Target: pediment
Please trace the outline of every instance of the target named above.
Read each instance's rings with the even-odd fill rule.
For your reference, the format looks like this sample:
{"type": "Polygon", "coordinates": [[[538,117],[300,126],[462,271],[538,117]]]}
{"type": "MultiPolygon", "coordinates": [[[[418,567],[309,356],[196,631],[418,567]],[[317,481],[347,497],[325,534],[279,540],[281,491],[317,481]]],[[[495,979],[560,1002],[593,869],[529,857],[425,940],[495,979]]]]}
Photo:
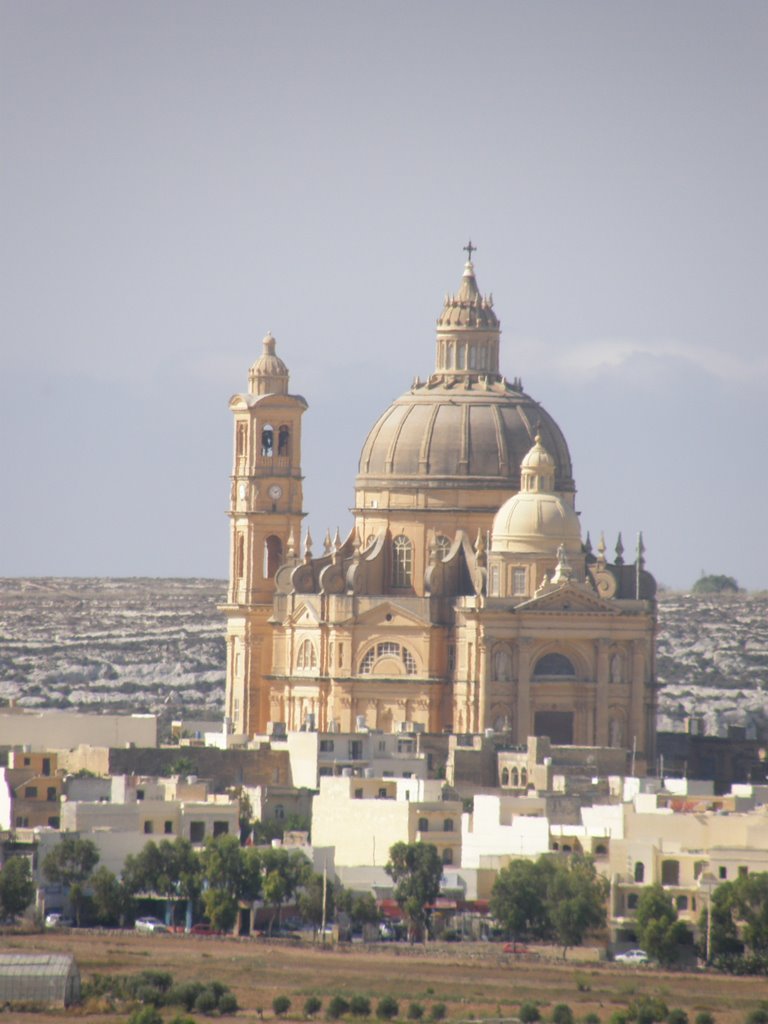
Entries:
{"type": "Polygon", "coordinates": [[[429,620],[417,615],[394,602],[384,601],[357,615],[352,621],[357,625],[363,625],[373,628],[379,628],[389,630],[401,628],[414,627],[422,628],[429,625],[429,620]]]}
{"type": "Polygon", "coordinates": [[[285,619],[285,625],[289,625],[295,628],[308,627],[317,626],[320,622],[320,617],[316,609],[309,604],[302,602],[294,608],[290,615],[285,619]]]}
{"type": "Polygon", "coordinates": [[[559,585],[550,585],[542,592],[538,592],[534,598],[517,606],[516,611],[569,612],[584,612],[616,615],[620,613],[614,602],[602,599],[590,588],[583,584],[569,581],[559,585]]]}

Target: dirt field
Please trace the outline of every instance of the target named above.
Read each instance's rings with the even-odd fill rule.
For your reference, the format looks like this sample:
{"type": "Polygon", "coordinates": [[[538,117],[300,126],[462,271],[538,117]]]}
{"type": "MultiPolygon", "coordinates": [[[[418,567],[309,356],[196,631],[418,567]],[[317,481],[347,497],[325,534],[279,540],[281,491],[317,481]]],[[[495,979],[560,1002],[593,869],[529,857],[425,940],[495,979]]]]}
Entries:
{"type": "MultiPolygon", "coordinates": [[[[603,964],[585,964],[551,961],[512,963],[497,944],[438,944],[412,949],[398,943],[369,949],[358,946],[320,949],[309,944],[293,945],[259,939],[200,938],[176,935],[140,936],[126,932],[84,933],[4,934],[0,940],[3,952],[66,951],[74,953],[82,975],[132,973],[151,968],[170,972],[175,980],[220,980],[234,991],[242,1009],[232,1021],[256,1022],[261,1008],[265,1022],[272,1020],[271,1002],[275,995],[287,995],[293,1002],[288,1018],[303,1019],[302,1008],[307,995],[318,995],[325,1005],[333,994],[367,994],[373,1002],[389,993],[399,1000],[403,1020],[411,1000],[424,1004],[428,1015],[431,1004],[444,1001],[450,1022],[515,1016],[522,1000],[539,1001],[544,1021],[550,1017],[552,1005],[569,1003],[578,1019],[592,1011],[606,1024],[611,1013],[641,994],[659,994],[669,1006],[685,1008],[693,1024],[696,1012],[710,1010],[719,1024],[743,1024],[746,1013],[768,995],[767,979],[735,978],[700,972],[676,973],[603,964]]],[[[90,1007],[63,1012],[15,1014],[3,1017],[29,1024],[78,1019],[100,1024],[127,1018],[90,1007]]],[[[177,1008],[164,1011],[167,1020],[174,1018],[177,1008]]]]}

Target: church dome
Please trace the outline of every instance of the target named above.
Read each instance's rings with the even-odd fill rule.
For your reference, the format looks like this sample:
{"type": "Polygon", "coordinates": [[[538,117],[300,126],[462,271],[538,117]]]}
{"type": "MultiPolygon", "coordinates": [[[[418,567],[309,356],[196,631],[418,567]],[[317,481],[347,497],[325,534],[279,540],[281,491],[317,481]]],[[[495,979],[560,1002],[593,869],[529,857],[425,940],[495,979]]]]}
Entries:
{"type": "Polygon", "coordinates": [[[400,492],[428,488],[448,488],[488,492],[488,503],[478,496],[476,504],[497,509],[503,494],[520,488],[520,465],[538,432],[553,461],[555,491],[562,493],[574,492],[570,455],[565,438],[551,415],[523,389],[519,378],[510,383],[499,372],[499,322],[490,296],[481,296],[471,260],[466,262],[459,292],[447,296],[437,324],[436,370],[425,383],[417,379],[408,393],[395,400],[374,425],[363,444],[356,487],[366,491],[396,487],[400,492]]]}
{"type": "Polygon", "coordinates": [[[263,352],[250,368],[249,375],[249,388],[252,394],[287,394],[288,390],[289,372],[287,366],[276,353],[276,339],[269,333],[263,338],[263,352]]]}
{"type": "Polygon", "coordinates": [[[562,543],[567,555],[581,555],[582,549],[579,517],[571,506],[552,491],[554,461],[542,443],[541,435],[537,434],[533,447],[521,462],[522,490],[504,502],[494,518],[491,536],[491,551],[495,553],[513,551],[519,554],[553,554],[562,543]]]}

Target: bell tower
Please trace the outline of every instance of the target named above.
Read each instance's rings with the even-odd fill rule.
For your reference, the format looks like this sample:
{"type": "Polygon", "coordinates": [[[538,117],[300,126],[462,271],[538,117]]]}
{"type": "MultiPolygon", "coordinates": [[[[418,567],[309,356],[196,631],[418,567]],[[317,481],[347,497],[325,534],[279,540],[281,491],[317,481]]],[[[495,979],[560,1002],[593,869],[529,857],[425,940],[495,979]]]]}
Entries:
{"type": "Polygon", "coordinates": [[[275,574],[284,560],[292,538],[300,538],[302,515],[301,418],[308,405],[302,396],[288,394],[289,371],[277,354],[275,338],[269,332],[264,339],[262,356],[250,367],[247,393],[234,395],[228,404],[234,415],[234,455],[230,501],[230,566],[227,602],[222,608],[227,618],[227,656],[225,713],[234,732],[249,735],[266,730],[269,713],[269,695],[267,678],[272,664],[272,627],[270,623],[275,574]]]}

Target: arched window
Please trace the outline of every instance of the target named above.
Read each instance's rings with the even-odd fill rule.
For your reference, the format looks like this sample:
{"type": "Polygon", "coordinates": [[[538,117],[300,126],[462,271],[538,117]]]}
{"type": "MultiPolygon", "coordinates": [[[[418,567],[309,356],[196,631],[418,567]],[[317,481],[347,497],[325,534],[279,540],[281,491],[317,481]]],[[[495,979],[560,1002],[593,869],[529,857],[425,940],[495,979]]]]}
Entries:
{"type": "Polygon", "coordinates": [[[513,767],[511,771],[511,784],[513,788],[519,788],[519,773],[517,767],[513,767]]]}
{"type": "Polygon", "coordinates": [[[575,676],[575,670],[571,661],[565,656],[559,653],[553,652],[545,655],[538,660],[535,666],[533,673],[534,677],[555,676],[570,677],[575,676]]]}
{"type": "Polygon", "coordinates": [[[453,865],[453,851],[449,848],[445,848],[442,853],[442,861],[443,865],[453,865]]]}
{"type": "Polygon", "coordinates": [[[274,452],[274,431],[272,426],[266,423],[262,429],[261,438],[261,452],[262,456],[271,457],[274,452]]]}
{"type": "Polygon", "coordinates": [[[422,817],[418,822],[418,831],[423,833],[429,831],[429,823],[427,819],[422,817]]]}
{"type": "Polygon", "coordinates": [[[606,846],[603,844],[598,844],[595,848],[595,856],[606,856],[608,851],[606,846]]]}
{"type": "Polygon", "coordinates": [[[489,596],[496,597],[500,596],[500,572],[498,564],[492,564],[490,568],[490,577],[489,596]]]}
{"type": "Polygon", "coordinates": [[[643,883],[644,879],[645,871],[643,862],[636,862],[634,868],[634,881],[637,883],[643,883]]]}
{"type": "Polygon", "coordinates": [[[287,425],[280,425],[278,432],[278,456],[289,456],[290,429],[287,425]]]}
{"type": "Polygon", "coordinates": [[[526,768],[522,768],[520,778],[520,783],[521,787],[527,787],[528,783],[528,774],[526,768]]]}
{"type": "Polygon", "coordinates": [[[452,832],[454,829],[454,823],[452,819],[446,818],[443,825],[443,831],[448,832],[452,832]]]}
{"type": "Polygon", "coordinates": [[[311,640],[305,639],[299,647],[297,655],[296,664],[297,669],[309,670],[315,668],[317,664],[317,656],[315,647],[311,640]]]}
{"type": "Polygon", "coordinates": [[[506,766],[502,769],[501,778],[501,785],[506,787],[509,783],[509,771],[506,766]]]}
{"type": "Polygon", "coordinates": [[[245,549],[245,538],[243,534],[238,534],[236,548],[236,574],[237,578],[242,579],[244,575],[245,549]]]}
{"type": "Polygon", "coordinates": [[[410,652],[399,644],[391,641],[384,641],[370,648],[366,653],[360,664],[359,674],[371,674],[375,663],[381,658],[393,658],[401,661],[407,675],[416,674],[417,668],[415,660],[410,652]]]}
{"type": "Polygon", "coordinates": [[[451,545],[451,539],[445,535],[439,534],[435,537],[434,546],[438,559],[442,559],[447,555],[451,545]]]}
{"type": "Polygon", "coordinates": [[[247,446],[247,434],[248,426],[246,422],[237,422],[236,439],[236,454],[241,457],[245,455],[247,446]]]}
{"type": "Polygon", "coordinates": [[[271,535],[265,539],[264,544],[263,574],[265,579],[270,579],[274,577],[282,561],[282,543],[279,537],[271,535]]]}
{"type": "Polygon", "coordinates": [[[394,538],[392,551],[393,555],[392,564],[392,585],[399,588],[412,587],[413,553],[412,545],[409,539],[402,534],[394,538]]]}

